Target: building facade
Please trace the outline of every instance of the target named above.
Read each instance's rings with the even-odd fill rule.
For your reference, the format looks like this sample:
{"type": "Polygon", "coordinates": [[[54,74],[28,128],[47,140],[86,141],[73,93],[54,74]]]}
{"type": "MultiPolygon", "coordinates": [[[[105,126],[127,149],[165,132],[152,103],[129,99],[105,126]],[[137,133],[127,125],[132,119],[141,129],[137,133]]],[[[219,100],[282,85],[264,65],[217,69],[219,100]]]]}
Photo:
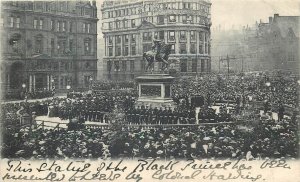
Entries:
{"type": "Polygon", "coordinates": [[[172,44],[171,55],[168,57],[171,63],[170,68],[175,70],[183,75],[188,74],[197,74],[210,72],[211,68],[210,47],[210,34],[211,20],[210,11],[211,5],[210,1],[205,0],[190,0],[186,1],[172,0],[160,0],[156,1],[144,0],[112,1],[107,0],[103,2],[101,9],[102,11],[102,31],[104,35],[105,43],[105,55],[103,59],[103,63],[104,77],[108,79],[119,80],[133,79],[144,72],[146,62],[142,58],[143,53],[150,50],[153,44],[153,40],[160,40],[167,44],[172,44]]]}
{"type": "Polygon", "coordinates": [[[258,64],[256,66],[259,70],[263,71],[267,70],[271,71],[278,70],[291,72],[299,75],[300,62],[299,51],[300,21],[300,16],[281,16],[278,14],[274,14],[274,16],[269,18],[269,22],[266,23],[260,22],[258,26],[256,36],[252,37],[249,37],[247,41],[248,45],[248,50],[251,54],[258,64]]]}
{"type": "Polygon", "coordinates": [[[83,88],[87,88],[92,79],[96,79],[97,69],[97,11],[96,2],[82,1],[8,1],[2,3],[1,18],[3,23],[1,40],[3,42],[2,46],[1,85],[7,92],[14,91],[25,88],[27,92],[33,92],[39,90],[50,90],[54,88],[59,90],[83,88]]]}

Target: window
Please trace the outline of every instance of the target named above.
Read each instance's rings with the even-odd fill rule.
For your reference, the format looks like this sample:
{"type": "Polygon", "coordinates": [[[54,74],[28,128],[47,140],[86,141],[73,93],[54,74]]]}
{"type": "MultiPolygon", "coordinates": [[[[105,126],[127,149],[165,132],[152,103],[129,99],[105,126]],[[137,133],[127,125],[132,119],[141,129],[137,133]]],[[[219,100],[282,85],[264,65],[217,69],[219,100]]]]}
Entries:
{"type": "Polygon", "coordinates": [[[203,48],[203,44],[200,44],[199,47],[199,52],[200,54],[204,54],[203,48]]]}
{"type": "Polygon", "coordinates": [[[174,15],[169,15],[169,22],[176,22],[176,16],[174,15]]]}
{"type": "Polygon", "coordinates": [[[113,44],[113,40],[112,36],[108,36],[108,44],[111,45],[113,44]]]}
{"type": "Polygon", "coordinates": [[[135,19],[132,19],[131,22],[131,27],[134,28],[136,27],[135,19]]]}
{"type": "Polygon", "coordinates": [[[124,35],[124,43],[127,44],[128,44],[129,38],[129,36],[128,35],[124,35]]]}
{"type": "Polygon", "coordinates": [[[175,54],[175,44],[172,44],[171,47],[171,54],[175,54]]]}
{"type": "Polygon", "coordinates": [[[88,33],[90,33],[90,24],[88,23],[83,23],[83,28],[82,26],[83,32],[88,33]]]}
{"type": "Polygon", "coordinates": [[[134,66],[134,60],[130,60],[130,71],[133,72],[135,67],[134,66]]]}
{"type": "Polygon", "coordinates": [[[199,41],[203,41],[204,40],[203,36],[203,32],[199,32],[199,41]]]}
{"type": "Polygon", "coordinates": [[[116,29],[120,29],[121,27],[121,23],[118,19],[115,23],[116,23],[116,29]]]}
{"type": "Polygon", "coordinates": [[[54,55],[54,48],[55,50],[54,43],[54,38],[51,38],[51,45],[50,43],[51,47],[51,55],[54,55]]]}
{"type": "Polygon", "coordinates": [[[41,18],[39,21],[39,29],[43,29],[43,20],[41,18]]]}
{"type": "Polygon", "coordinates": [[[110,47],[108,48],[109,56],[113,56],[113,47],[110,47]]]}
{"type": "Polygon", "coordinates": [[[197,60],[196,59],[192,59],[192,72],[197,72],[197,60]]]}
{"type": "Polygon", "coordinates": [[[136,47],[137,46],[133,45],[131,47],[131,55],[136,55],[136,47]]]}
{"type": "Polygon", "coordinates": [[[171,41],[175,41],[175,31],[169,31],[169,39],[167,40],[171,41]]]}
{"type": "Polygon", "coordinates": [[[137,35],[133,34],[131,36],[131,43],[135,43],[136,41],[136,36],[137,35]]]}
{"type": "Polygon", "coordinates": [[[192,24],[194,23],[194,17],[191,15],[189,15],[187,19],[188,22],[192,24]]]}
{"type": "Polygon", "coordinates": [[[20,18],[18,16],[16,19],[16,28],[20,28],[20,18]]]}
{"type": "Polygon", "coordinates": [[[196,54],[196,44],[195,43],[191,43],[190,46],[190,53],[192,54],[196,54]]]}
{"type": "Polygon", "coordinates": [[[121,46],[116,46],[115,49],[116,53],[115,51],[115,56],[121,56],[121,46]]]}
{"type": "Polygon", "coordinates": [[[37,29],[38,24],[38,20],[36,19],[34,19],[34,26],[33,24],[34,29],[37,29]]]}
{"type": "Polygon", "coordinates": [[[66,27],[64,26],[66,26],[66,22],[62,22],[62,31],[65,32],[66,31],[66,27]]]}
{"type": "Polygon", "coordinates": [[[114,61],[114,69],[115,67],[114,71],[118,71],[116,72],[120,71],[120,68],[119,61],[114,61]]]}
{"type": "Polygon", "coordinates": [[[122,71],[126,71],[127,67],[127,63],[126,65],[127,61],[125,60],[123,60],[122,63],[122,71]]]}
{"type": "Polygon", "coordinates": [[[182,15],[182,23],[185,24],[187,23],[187,15],[182,15]]]}
{"type": "Polygon", "coordinates": [[[158,21],[157,19],[157,24],[160,25],[164,24],[164,16],[162,15],[160,15],[157,17],[158,21]]]}
{"type": "Polygon", "coordinates": [[[60,22],[58,20],[57,24],[57,28],[56,26],[57,29],[57,32],[61,31],[60,30],[60,22]]]}
{"type": "Polygon", "coordinates": [[[151,50],[152,46],[152,44],[143,44],[143,52],[147,52],[147,51],[151,50]]]}
{"type": "Polygon", "coordinates": [[[69,49],[71,53],[75,50],[73,50],[74,48],[74,43],[72,39],[70,39],[69,42],[69,49]]]}
{"type": "Polygon", "coordinates": [[[86,33],[90,33],[90,28],[91,24],[87,24],[87,29],[86,33]]]}
{"type": "Polygon", "coordinates": [[[186,54],[187,53],[186,48],[186,44],[184,43],[183,45],[181,42],[180,47],[180,54],[186,54]]]}
{"type": "Polygon", "coordinates": [[[205,60],[201,59],[201,72],[204,72],[205,70],[205,60]]]}
{"type": "Polygon", "coordinates": [[[123,54],[124,56],[128,56],[129,52],[129,49],[127,44],[125,47],[124,45],[124,49],[123,54]]]}
{"type": "Polygon", "coordinates": [[[154,37],[155,39],[164,40],[164,31],[158,31],[160,32],[155,32],[154,37]]]}
{"type": "Polygon", "coordinates": [[[191,42],[195,42],[196,41],[195,32],[196,31],[190,31],[190,38],[191,42]]]}
{"type": "Polygon", "coordinates": [[[42,37],[43,38],[41,35],[39,35],[35,37],[35,52],[38,53],[42,53],[43,47],[42,37]]]}
{"type": "Polygon", "coordinates": [[[116,44],[120,44],[121,42],[121,37],[122,36],[118,35],[116,37],[116,44]]]}
{"type": "Polygon", "coordinates": [[[180,40],[186,40],[186,31],[180,31],[180,40]]]}
{"type": "Polygon", "coordinates": [[[126,20],[123,21],[123,26],[124,28],[128,28],[128,21],[126,20]]]}
{"type": "Polygon", "coordinates": [[[50,30],[54,30],[54,20],[51,20],[50,23],[50,30]]]}
{"type": "Polygon", "coordinates": [[[21,35],[19,34],[14,34],[9,41],[9,45],[12,47],[12,51],[16,53],[20,52],[19,51],[19,42],[21,38],[21,35]]]}
{"type": "Polygon", "coordinates": [[[144,32],[143,35],[143,39],[144,43],[146,41],[152,41],[152,32],[144,32]]]}
{"type": "Polygon", "coordinates": [[[10,17],[9,20],[9,27],[12,27],[10,28],[14,27],[14,17],[10,17]]]}
{"type": "Polygon", "coordinates": [[[73,32],[73,22],[69,22],[69,32],[73,32]]]}
{"type": "Polygon", "coordinates": [[[113,23],[111,22],[109,22],[109,30],[112,30],[113,28],[113,23]]]}
{"type": "Polygon", "coordinates": [[[187,60],[183,59],[185,60],[181,60],[180,69],[181,72],[187,72],[187,60]]]}
{"type": "Polygon", "coordinates": [[[60,39],[62,40],[58,40],[58,46],[57,44],[58,54],[65,54],[66,52],[67,47],[65,46],[67,46],[67,42],[66,39],[60,39]]]}
{"type": "Polygon", "coordinates": [[[91,40],[89,39],[85,39],[84,44],[84,51],[85,55],[91,54],[91,40]]]}

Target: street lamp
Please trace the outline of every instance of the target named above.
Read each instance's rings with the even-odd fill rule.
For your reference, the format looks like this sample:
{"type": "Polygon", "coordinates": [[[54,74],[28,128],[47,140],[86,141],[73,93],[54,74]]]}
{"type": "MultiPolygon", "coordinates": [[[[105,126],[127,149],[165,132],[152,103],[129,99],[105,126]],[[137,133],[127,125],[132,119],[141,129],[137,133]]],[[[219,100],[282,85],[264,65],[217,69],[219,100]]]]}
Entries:
{"type": "Polygon", "coordinates": [[[26,85],[24,82],[22,85],[22,89],[24,94],[25,100],[25,102],[27,102],[27,98],[26,85]]]}
{"type": "Polygon", "coordinates": [[[93,78],[91,75],[89,79],[90,85],[90,89],[88,90],[92,90],[92,86],[93,78]]]}
{"type": "Polygon", "coordinates": [[[72,88],[70,87],[72,86],[68,85],[66,87],[68,91],[72,88]]]}

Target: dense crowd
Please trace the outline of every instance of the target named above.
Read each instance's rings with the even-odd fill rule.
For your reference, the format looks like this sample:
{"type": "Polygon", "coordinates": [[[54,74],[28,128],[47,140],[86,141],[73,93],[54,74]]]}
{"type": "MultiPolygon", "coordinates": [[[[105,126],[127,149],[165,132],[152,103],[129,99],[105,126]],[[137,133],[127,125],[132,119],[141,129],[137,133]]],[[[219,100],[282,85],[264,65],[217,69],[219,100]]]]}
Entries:
{"type": "Polygon", "coordinates": [[[289,118],[285,116],[285,108],[289,106],[295,108],[297,104],[297,92],[299,88],[296,78],[289,75],[285,76],[277,73],[272,75],[263,73],[259,74],[238,75],[229,77],[221,77],[217,75],[208,75],[196,78],[181,78],[176,80],[172,87],[172,97],[177,104],[178,108],[144,106],[136,107],[137,93],[133,82],[119,83],[102,82],[93,86],[97,91],[86,94],[80,93],[69,93],[67,98],[53,98],[40,101],[13,103],[3,103],[1,109],[1,120],[11,124],[18,122],[18,117],[24,113],[34,113],[38,116],[44,115],[72,120],[76,118],[81,123],[81,127],[76,127],[70,123],[68,129],[53,130],[37,128],[18,128],[11,125],[4,130],[3,155],[7,157],[38,158],[97,158],[124,157],[185,158],[189,157],[200,158],[245,158],[249,159],[271,157],[296,157],[297,149],[297,127],[295,119],[296,112],[289,118]],[[107,116],[117,110],[124,113],[125,124],[175,124],[220,123],[216,125],[195,126],[193,127],[183,126],[172,128],[163,128],[167,126],[159,126],[150,130],[144,130],[133,126],[121,131],[96,129],[88,129],[82,124],[86,121],[117,122],[107,116]],[[251,109],[258,109],[250,107],[260,101],[264,105],[249,116],[254,122],[246,127],[239,126],[235,123],[230,124],[224,122],[232,121],[240,115],[242,120],[246,120],[247,111],[251,109]],[[196,112],[191,102],[192,95],[204,95],[205,104],[201,106],[200,111],[196,112]],[[279,122],[267,117],[260,117],[259,110],[268,113],[275,110],[278,114],[279,122]],[[218,113],[214,107],[218,103],[226,103],[218,107],[218,113]],[[230,112],[229,108],[229,102],[234,107],[230,112]]]}
{"type": "Polygon", "coordinates": [[[126,120],[131,124],[185,124],[208,123],[231,122],[231,114],[226,111],[225,106],[220,107],[220,112],[218,113],[212,108],[202,108],[197,114],[196,110],[180,110],[176,108],[172,109],[171,107],[167,108],[167,107],[154,108],[147,106],[142,105],[125,110],[126,120]]]}
{"type": "Polygon", "coordinates": [[[127,158],[146,158],[150,157],[159,159],[170,158],[228,158],[235,159],[239,158],[254,159],[259,159],[268,157],[275,158],[283,157],[294,158],[297,156],[297,129],[295,121],[287,119],[279,123],[275,123],[270,120],[261,119],[260,123],[252,128],[242,127],[234,124],[230,124],[210,126],[188,127],[166,128],[159,127],[154,129],[144,130],[140,128],[136,129],[132,128],[126,131],[116,131],[96,129],[81,129],[76,131],[63,129],[57,130],[45,130],[24,128],[20,130],[7,129],[4,134],[4,140],[3,153],[5,157],[38,158],[105,158],[103,159],[120,157],[127,158]]]}

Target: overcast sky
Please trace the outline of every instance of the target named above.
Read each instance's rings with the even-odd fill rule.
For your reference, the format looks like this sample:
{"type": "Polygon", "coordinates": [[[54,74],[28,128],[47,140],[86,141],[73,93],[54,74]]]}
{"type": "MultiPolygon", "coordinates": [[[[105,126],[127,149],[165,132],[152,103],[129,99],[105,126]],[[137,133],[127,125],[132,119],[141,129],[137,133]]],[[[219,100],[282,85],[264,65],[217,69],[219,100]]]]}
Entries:
{"type": "Polygon", "coordinates": [[[282,16],[300,16],[300,0],[212,0],[212,21],[213,27],[220,24],[227,27],[227,28],[232,27],[233,23],[235,26],[242,25],[247,25],[247,24],[251,25],[255,23],[255,21],[259,21],[261,18],[265,22],[267,22],[269,16],[273,16],[276,12],[277,13],[282,16]]]}

